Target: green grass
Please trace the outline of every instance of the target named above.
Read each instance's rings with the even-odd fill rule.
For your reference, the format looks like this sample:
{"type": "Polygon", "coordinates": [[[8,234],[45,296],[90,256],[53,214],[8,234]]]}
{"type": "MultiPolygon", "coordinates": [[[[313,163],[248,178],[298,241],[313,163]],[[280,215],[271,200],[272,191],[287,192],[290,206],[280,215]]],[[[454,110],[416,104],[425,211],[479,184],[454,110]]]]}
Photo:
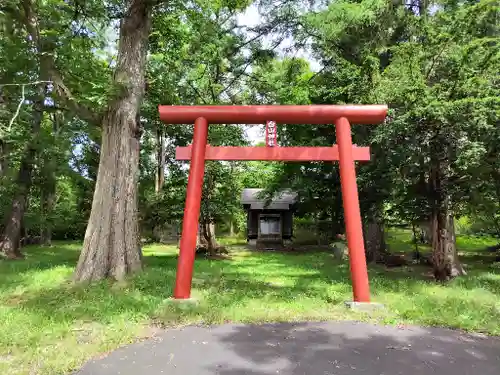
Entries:
{"type": "MultiPolygon", "coordinates": [[[[125,284],[113,285],[103,282],[89,286],[74,286],[69,281],[78,257],[80,244],[61,243],[52,248],[30,247],[26,249],[27,259],[23,261],[0,261],[0,374],[64,374],[81,366],[84,361],[132,341],[153,335],[159,327],[194,323],[213,324],[228,322],[247,322],[351,319],[393,324],[439,325],[500,335],[500,268],[491,262],[491,255],[479,251],[495,241],[462,237],[458,241],[464,263],[468,265],[469,274],[444,285],[436,284],[423,275],[426,270],[418,267],[389,270],[376,266],[369,268],[373,299],[386,305],[387,309],[370,316],[347,310],[342,303],[352,297],[347,263],[336,261],[328,253],[290,254],[236,251],[231,260],[196,260],[193,295],[200,301],[196,304],[178,304],[170,301],[176,266],[176,248],[154,245],[145,248],[145,271],[125,284]]],[[[409,242],[407,232],[398,231],[391,233],[392,250],[411,251],[413,247],[409,242]]]]}

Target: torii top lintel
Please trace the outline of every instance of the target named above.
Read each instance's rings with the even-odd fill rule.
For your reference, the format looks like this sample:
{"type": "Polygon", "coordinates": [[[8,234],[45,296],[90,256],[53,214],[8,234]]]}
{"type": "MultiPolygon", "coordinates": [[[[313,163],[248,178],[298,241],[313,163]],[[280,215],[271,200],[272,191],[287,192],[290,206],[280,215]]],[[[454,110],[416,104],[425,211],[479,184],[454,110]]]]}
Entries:
{"type": "Polygon", "coordinates": [[[177,106],[159,105],[159,118],[167,124],[186,124],[193,123],[197,118],[204,117],[209,124],[255,124],[264,123],[269,120],[279,123],[292,124],[333,124],[337,118],[346,117],[350,123],[365,124],[375,124],[382,123],[386,116],[388,108],[386,105],[264,105],[230,106],[207,105],[203,106],[177,106]]]}

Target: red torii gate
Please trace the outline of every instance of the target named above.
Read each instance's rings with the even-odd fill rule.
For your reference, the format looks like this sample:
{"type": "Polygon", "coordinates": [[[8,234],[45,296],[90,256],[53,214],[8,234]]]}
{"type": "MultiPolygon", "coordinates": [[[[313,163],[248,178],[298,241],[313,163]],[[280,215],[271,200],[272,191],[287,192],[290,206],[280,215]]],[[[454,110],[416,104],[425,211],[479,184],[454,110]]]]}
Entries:
{"type": "Polygon", "coordinates": [[[355,169],[355,161],[365,161],[370,160],[369,148],[352,146],[351,123],[366,124],[375,124],[383,122],[387,113],[387,105],[252,105],[248,106],[159,106],[159,119],[168,124],[183,124],[194,123],[193,144],[187,147],[177,147],[175,157],[179,160],[191,160],[187,190],[174,295],[174,299],[186,299],[190,298],[194,260],[204,174],[205,160],[256,160],[279,161],[334,161],[339,160],[340,168],[341,186],[354,301],[359,302],[370,302],[370,294],[355,169]],[[335,124],[338,145],[331,147],[214,147],[207,144],[208,124],[253,124],[264,123],[269,120],[287,124],[335,124]]]}

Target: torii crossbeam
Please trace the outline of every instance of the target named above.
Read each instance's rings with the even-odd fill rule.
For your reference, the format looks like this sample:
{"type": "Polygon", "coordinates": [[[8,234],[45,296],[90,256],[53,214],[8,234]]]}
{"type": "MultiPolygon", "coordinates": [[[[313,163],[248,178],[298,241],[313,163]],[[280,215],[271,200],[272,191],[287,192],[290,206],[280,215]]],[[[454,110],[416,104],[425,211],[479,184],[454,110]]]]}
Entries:
{"type": "Polygon", "coordinates": [[[187,190],[174,295],[176,299],[190,299],[194,260],[200,210],[205,160],[249,160],[298,161],[339,161],[340,167],[341,186],[354,301],[359,302],[370,302],[370,295],[355,169],[355,161],[370,161],[369,148],[352,146],[351,123],[366,124],[375,124],[383,122],[387,113],[387,105],[266,105],[264,106],[159,106],[160,119],[167,124],[185,124],[194,123],[193,144],[187,147],[178,147],[176,151],[177,160],[191,160],[187,190]],[[337,144],[330,147],[214,147],[207,144],[208,128],[209,124],[255,124],[264,123],[269,120],[286,124],[335,124],[337,144]]]}

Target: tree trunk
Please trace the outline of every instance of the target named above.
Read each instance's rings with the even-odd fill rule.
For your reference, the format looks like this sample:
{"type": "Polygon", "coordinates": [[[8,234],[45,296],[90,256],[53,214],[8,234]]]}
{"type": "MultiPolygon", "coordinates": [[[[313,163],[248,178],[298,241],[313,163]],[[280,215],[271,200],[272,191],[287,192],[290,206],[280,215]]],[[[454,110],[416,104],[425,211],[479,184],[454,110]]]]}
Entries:
{"type": "Polygon", "coordinates": [[[50,165],[49,175],[47,175],[47,180],[43,187],[41,195],[41,209],[43,218],[42,219],[42,225],[40,229],[40,244],[47,246],[52,246],[52,215],[54,208],[55,204],[56,190],[56,179],[54,171],[50,165]]]}
{"type": "Polygon", "coordinates": [[[207,245],[207,249],[210,255],[215,255],[216,251],[219,246],[216,240],[215,231],[215,227],[213,223],[205,222],[202,225],[202,232],[204,240],[205,240],[207,245]]]}
{"type": "Polygon", "coordinates": [[[415,246],[415,248],[413,254],[413,259],[419,261],[421,257],[421,256],[418,245],[419,241],[419,240],[415,223],[413,221],[412,226],[413,241],[415,246]]]}
{"type": "MultiPolygon", "coordinates": [[[[36,140],[40,130],[44,114],[44,103],[46,92],[46,84],[41,84],[36,86],[36,96],[32,106],[32,122],[30,138],[28,142],[27,149],[25,154],[21,161],[16,183],[17,188],[10,208],[5,215],[3,229],[0,235],[0,252],[9,258],[18,258],[22,257],[20,250],[21,227],[27,205],[28,196],[32,182],[32,175],[33,165],[37,153],[36,146],[36,140]]],[[[39,33],[37,16],[33,9],[33,4],[29,1],[19,2],[19,11],[23,16],[24,25],[31,38],[30,40],[33,50],[37,52],[40,66],[38,78],[42,81],[47,81],[48,75],[48,62],[54,47],[54,43],[43,43],[39,33]]]]}
{"type": "Polygon", "coordinates": [[[140,271],[142,267],[138,219],[137,192],[139,161],[139,149],[140,127],[139,109],[144,95],[146,62],[148,38],[151,22],[151,10],[152,2],[147,0],[130,0],[127,5],[125,15],[121,21],[117,63],[114,79],[114,83],[121,91],[118,97],[110,103],[103,119],[99,166],[91,213],[86,232],[83,247],[74,276],[75,281],[92,281],[108,277],[118,280],[124,279],[127,274],[140,271]]]}
{"type": "Polygon", "coordinates": [[[323,234],[320,227],[319,220],[319,215],[314,215],[314,229],[316,237],[316,244],[319,245],[317,246],[322,245],[322,240],[323,234]]]}
{"type": "Polygon", "coordinates": [[[235,234],[234,229],[234,223],[232,219],[231,219],[229,224],[230,236],[233,237],[234,237],[235,234]]]}
{"type": "Polygon", "coordinates": [[[156,131],[156,145],[157,149],[156,154],[157,163],[155,181],[155,191],[157,194],[161,192],[164,184],[164,179],[165,157],[164,141],[163,132],[163,128],[158,127],[156,131]]]}
{"type": "Polygon", "coordinates": [[[456,243],[454,221],[451,209],[451,199],[447,191],[447,180],[448,158],[439,155],[444,148],[447,153],[444,140],[437,142],[435,151],[431,159],[430,188],[431,218],[432,248],[432,260],[435,279],[438,281],[446,281],[459,275],[465,274],[465,271],[459,261],[456,247],[456,243]]]}
{"type": "MultiPolygon", "coordinates": [[[[500,201],[500,167],[498,168],[492,168],[492,171],[491,176],[493,180],[493,184],[495,188],[496,198],[497,203],[499,203],[500,201]]],[[[492,219],[493,224],[495,228],[496,236],[500,238],[500,216],[498,216],[498,212],[495,214],[494,212],[492,219]]]]}
{"type": "MultiPolygon", "coordinates": [[[[43,183],[41,191],[40,202],[42,217],[42,221],[40,231],[40,244],[47,246],[52,246],[52,238],[53,212],[56,200],[56,180],[57,158],[57,154],[53,148],[49,155],[46,156],[43,167],[43,183]]],[[[58,113],[54,113],[52,118],[54,143],[56,141],[57,133],[59,128],[59,124],[61,120],[58,113]]]]}
{"type": "MultiPolygon", "coordinates": [[[[157,126],[156,131],[156,160],[155,183],[155,192],[157,196],[161,193],[164,185],[164,180],[165,156],[165,152],[163,130],[162,126],[157,126]]],[[[153,236],[153,240],[157,242],[161,242],[159,237],[154,235],[157,233],[162,232],[164,223],[159,223],[156,219],[153,224],[152,230],[153,236]]]]}
{"type": "Polygon", "coordinates": [[[365,250],[366,258],[367,262],[379,261],[383,260],[384,254],[386,251],[386,246],[384,232],[384,226],[382,220],[378,219],[374,219],[376,220],[371,220],[365,224],[364,229],[365,250]]]}
{"type": "Polygon", "coordinates": [[[426,0],[419,0],[418,3],[418,12],[419,16],[423,17],[426,15],[428,7],[429,2],[426,0]]]}
{"type": "Polygon", "coordinates": [[[458,258],[458,255],[456,247],[456,241],[454,223],[454,219],[449,211],[445,213],[437,213],[433,214],[432,222],[434,235],[432,244],[433,250],[433,258],[434,276],[437,281],[446,281],[457,276],[466,274],[466,273],[458,258]]]}
{"type": "Polygon", "coordinates": [[[7,144],[1,138],[0,140],[0,178],[1,178],[6,174],[7,168],[7,152],[8,154],[7,148],[7,144]]]}
{"type": "Polygon", "coordinates": [[[427,221],[426,222],[420,223],[419,228],[420,226],[421,234],[421,242],[424,244],[431,244],[433,240],[433,236],[432,223],[427,221]]]}
{"type": "Polygon", "coordinates": [[[43,117],[43,99],[34,103],[33,116],[31,132],[31,139],[28,144],[26,153],[21,162],[16,183],[17,189],[10,208],[7,212],[4,219],[3,231],[0,235],[0,253],[3,253],[7,258],[14,259],[23,257],[20,249],[20,245],[22,222],[27,206],[27,201],[32,182],[32,175],[33,165],[36,154],[35,139],[40,130],[41,124],[43,117]]]}

